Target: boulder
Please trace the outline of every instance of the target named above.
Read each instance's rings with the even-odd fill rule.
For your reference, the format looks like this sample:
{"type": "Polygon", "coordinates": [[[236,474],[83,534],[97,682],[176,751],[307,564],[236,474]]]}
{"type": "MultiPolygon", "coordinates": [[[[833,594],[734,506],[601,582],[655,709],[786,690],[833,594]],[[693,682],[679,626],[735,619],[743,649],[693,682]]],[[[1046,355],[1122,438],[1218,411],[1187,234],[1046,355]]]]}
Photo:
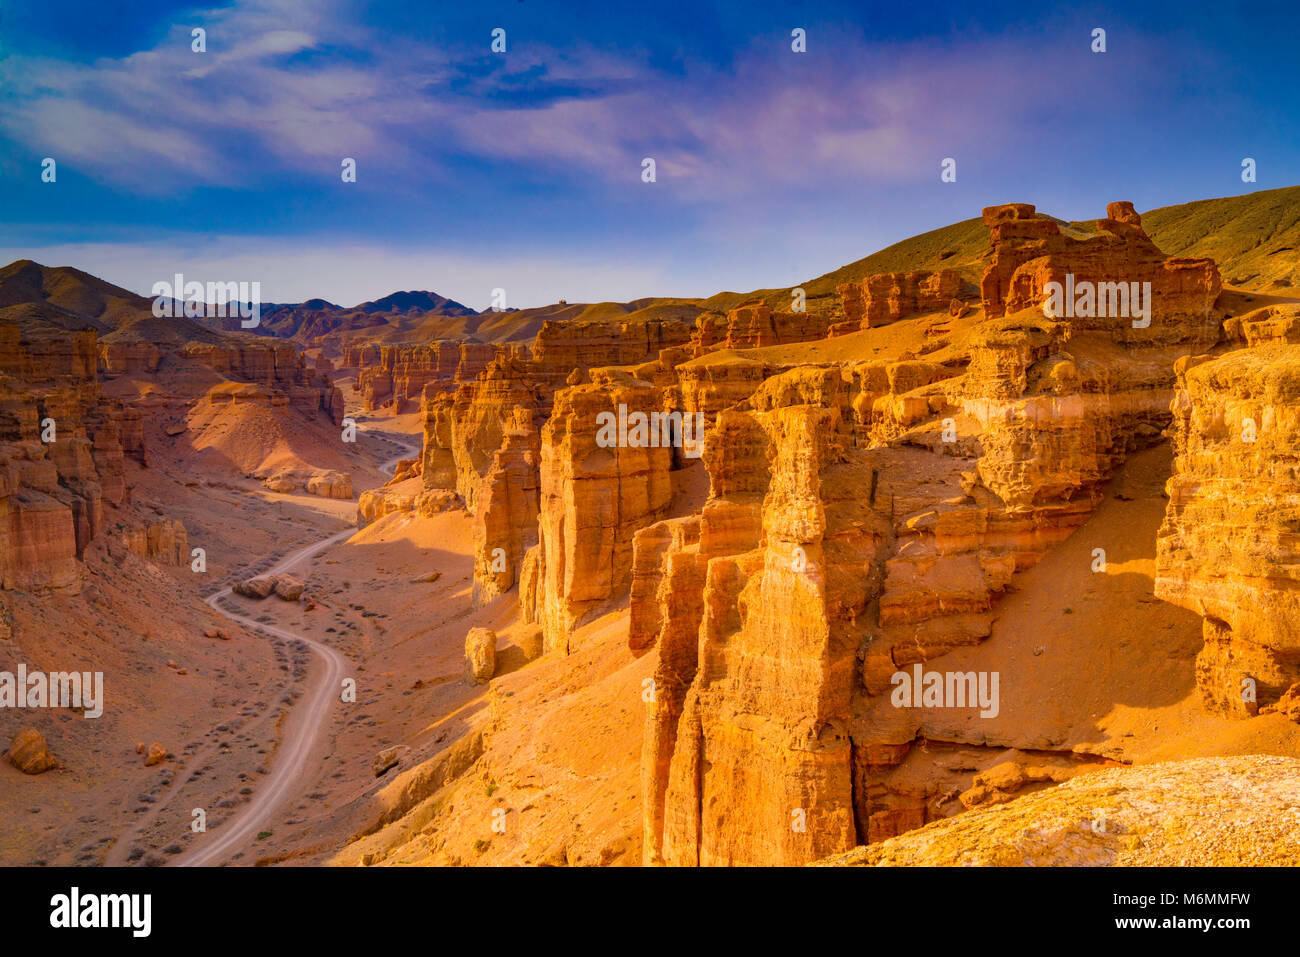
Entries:
{"type": "Polygon", "coordinates": [[[480,684],[487,683],[495,673],[496,661],[496,635],[491,629],[476,627],[471,629],[467,635],[465,645],[466,679],[469,684],[480,684]]]}
{"type": "Polygon", "coordinates": [[[314,473],[307,481],[306,488],[309,493],[321,497],[350,500],[354,497],[354,491],[351,476],[332,470],[314,473]]]}
{"type": "Polygon", "coordinates": [[[33,728],[27,728],[20,731],[14,738],[9,749],[7,756],[11,764],[25,774],[36,775],[57,767],[57,762],[49,751],[45,740],[41,734],[33,728]]]}
{"type": "Polygon", "coordinates": [[[268,597],[276,587],[277,581],[277,576],[257,576],[235,584],[231,589],[235,593],[245,597],[260,599],[268,597]]]}
{"type": "Polygon", "coordinates": [[[298,482],[288,474],[277,474],[266,478],[263,483],[266,488],[270,491],[281,494],[289,494],[298,490],[298,482]]]}
{"type": "Polygon", "coordinates": [[[276,596],[287,601],[297,601],[302,595],[305,588],[304,582],[291,576],[281,575],[275,579],[274,590],[276,596]]]}
{"type": "Polygon", "coordinates": [[[384,749],[377,753],[372,760],[372,768],[375,777],[380,777],[399,764],[402,759],[411,749],[406,746],[393,746],[384,749]]]}

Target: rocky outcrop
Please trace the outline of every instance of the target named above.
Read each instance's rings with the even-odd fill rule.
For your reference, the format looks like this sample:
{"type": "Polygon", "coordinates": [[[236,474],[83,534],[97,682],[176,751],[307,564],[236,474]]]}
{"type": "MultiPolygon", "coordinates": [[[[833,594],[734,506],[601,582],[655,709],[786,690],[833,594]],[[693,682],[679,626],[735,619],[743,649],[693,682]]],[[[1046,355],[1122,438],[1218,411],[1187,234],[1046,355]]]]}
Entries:
{"type": "Polygon", "coordinates": [[[841,299],[846,324],[852,328],[863,329],[878,327],[910,315],[947,309],[952,301],[963,292],[963,280],[955,270],[944,269],[937,272],[920,271],[873,274],[860,281],[837,285],[836,290],[841,299]]]}
{"type": "Polygon", "coordinates": [[[268,490],[280,494],[292,494],[302,491],[320,497],[342,499],[351,499],[355,496],[350,475],[333,470],[289,467],[278,469],[263,479],[263,484],[268,490]]]}
{"type": "Polygon", "coordinates": [[[532,412],[528,407],[519,405],[483,482],[473,527],[473,544],[475,565],[471,599],[472,606],[477,607],[512,589],[517,582],[525,552],[537,543],[540,502],[540,437],[534,425],[532,412]]]}
{"type": "Polygon", "coordinates": [[[683,617],[688,637],[695,610],[691,600],[674,598],[659,632],[666,640],[655,677],[655,700],[649,712],[643,768],[647,862],[676,864],[805,863],[855,843],[849,722],[860,627],[856,619],[869,600],[876,574],[843,574],[840,568],[877,569],[887,518],[858,500],[856,483],[839,472],[852,437],[845,384],[837,370],[800,369],[772,378],[742,407],[721,414],[705,445],[712,492],[700,519],[700,542],[668,556],[670,572],[687,582],[703,579],[696,656],[674,634],[683,617]]]}
{"type": "MultiPolygon", "coordinates": [[[[1070,499],[1078,493],[1094,494],[1097,487],[1130,452],[1158,440],[1169,419],[1168,406],[1173,384],[1173,362],[1180,351],[1167,351],[1148,357],[1131,353],[1096,337],[1079,350],[1069,345],[1071,332],[1060,324],[1031,316],[989,323],[973,342],[970,370],[953,393],[955,403],[977,423],[983,454],[979,463],[980,480],[1010,506],[1027,506],[1070,499]]],[[[1083,346],[1087,336],[1075,334],[1074,341],[1083,346]]]]}
{"type": "Polygon", "coordinates": [[[672,447],[604,441],[597,417],[602,413],[617,415],[621,406],[629,414],[658,412],[661,407],[658,389],[619,370],[594,370],[591,383],[569,387],[556,394],[554,411],[542,431],[539,512],[541,616],[547,653],[567,654],[571,633],[586,614],[629,587],[632,567],[633,537],[637,530],[662,518],[671,501],[672,447]]]}
{"type": "Polygon", "coordinates": [[[980,283],[985,315],[995,318],[1029,309],[1041,310],[1049,300],[1048,283],[1059,283],[1072,329],[1102,331],[1118,342],[1171,344],[1184,343],[1203,349],[1218,341],[1221,326],[1213,311],[1222,282],[1214,260],[1166,257],[1147,236],[1131,203],[1120,202],[1107,205],[1107,218],[1095,221],[1100,234],[1081,239],[1065,234],[1055,222],[1038,215],[1031,204],[1009,204],[984,209],[983,220],[990,230],[991,258],[980,283]],[[1142,284],[1149,283],[1149,315],[1136,317],[1133,282],[1144,296],[1142,284]]]}
{"type": "Polygon", "coordinates": [[[1214,757],[1128,768],[1098,770],[1008,803],[983,808],[819,862],[822,866],[1238,866],[1296,866],[1300,861],[1300,844],[1294,824],[1294,793],[1300,785],[1300,761],[1289,757],[1254,755],[1241,757],[1214,757]]]}
{"type": "MultiPolygon", "coordinates": [[[[588,380],[588,370],[600,366],[635,366],[656,361],[661,352],[682,348],[689,341],[690,327],[680,319],[545,321],[529,351],[516,342],[499,345],[463,343],[454,392],[442,382],[428,382],[421,395],[424,438],[420,466],[425,488],[455,490],[472,514],[478,514],[481,494],[508,474],[529,490],[538,486],[539,478],[526,478],[523,469],[539,467],[536,453],[529,457],[522,434],[531,430],[535,438],[551,413],[557,389],[588,380]],[[490,478],[499,452],[503,453],[502,471],[490,478]]],[[[520,560],[509,547],[493,543],[488,550],[505,547],[513,570],[503,579],[498,571],[476,578],[485,597],[511,587],[520,560]]],[[[500,523],[506,513],[514,514],[505,524],[519,528],[528,509],[518,511],[518,502],[501,511],[502,489],[496,489],[492,523],[500,523]]],[[[483,542],[501,534],[503,526],[479,522],[483,542]]],[[[519,556],[529,547],[520,540],[519,556]]]]}
{"type": "Polygon", "coordinates": [[[930,420],[943,411],[951,411],[948,391],[961,368],[919,360],[886,362],[873,360],[849,364],[845,369],[853,383],[852,409],[855,432],[859,446],[884,445],[908,435],[919,424],[930,420]]]}
{"type": "Polygon", "coordinates": [[[57,767],[58,763],[50,752],[43,736],[33,728],[27,728],[18,732],[13,739],[6,757],[12,765],[24,774],[37,775],[57,767]]]}
{"type": "Polygon", "coordinates": [[[127,549],[143,558],[156,563],[171,566],[182,566],[189,563],[190,557],[187,534],[184,524],[178,520],[162,520],[140,528],[129,530],[122,535],[127,549]]]}
{"type": "Polygon", "coordinates": [[[347,357],[358,368],[357,389],[361,394],[363,411],[371,411],[389,403],[419,398],[426,386],[434,385],[438,391],[454,389],[458,384],[472,381],[501,351],[500,347],[491,344],[463,343],[452,340],[437,340],[431,343],[415,345],[354,347],[347,357]]]}
{"type": "Polygon", "coordinates": [[[531,365],[515,359],[503,359],[494,362],[471,384],[460,386],[453,395],[426,390],[424,406],[424,442],[421,467],[425,487],[451,489],[461,496],[471,513],[477,509],[484,480],[493,465],[496,454],[502,447],[508,432],[526,422],[532,424],[544,413],[544,383],[531,365]]]}
{"type": "Polygon", "coordinates": [[[700,520],[697,515],[660,521],[639,531],[633,537],[633,556],[630,595],[629,647],[634,651],[645,649],[656,642],[666,621],[673,613],[667,606],[682,592],[674,578],[671,565],[685,550],[693,548],[698,555],[700,520]]]}
{"type": "Polygon", "coordinates": [[[456,383],[472,382],[497,358],[509,358],[521,360],[525,357],[520,350],[522,343],[500,344],[466,342],[459,345],[459,360],[456,367],[455,378],[456,383]]]}
{"type": "Polygon", "coordinates": [[[470,685],[487,683],[494,676],[496,665],[496,647],[497,637],[491,629],[476,627],[468,632],[465,645],[465,679],[470,685]]]}
{"type": "Polygon", "coordinates": [[[690,342],[693,353],[698,355],[718,349],[747,349],[809,341],[826,338],[828,326],[826,315],[804,312],[774,312],[766,302],[755,300],[738,305],[724,314],[707,312],[698,316],[690,342]]]}
{"type": "Polygon", "coordinates": [[[1247,717],[1276,702],[1300,681],[1300,480],[1300,345],[1275,340],[1217,357],[1188,357],[1177,363],[1178,389],[1173,404],[1174,473],[1168,483],[1169,505],[1158,540],[1156,595],[1203,616],[1205,645],[1197,660],[1197,685],[1208,709],[1227,716],[1247,717]]]}
{"type": "MultiPolygon", "coordinates": [[[[644,853],[651,864],[806,863],[831,846],[880,841],[933,820],[944,795],[899,773],[917,743],[940,733],[955,762],[980,762],[981,732],[935,726],[920,708],[898,707],[891,697],[896,674],[987,639],[1002,597],[1016,577],[1084,523],[1100,500],[1103,486],[1128,456],[1159,441],[1169,420],[1176,361],[1220,337],[1209,307],[1218,286],[1213,264],[1171,264],[1140,235],[1140,227],[1121,206],[1112,210],[1114,239],[1075,240],[1051,226],[1050,263],[1078,270],[1079,281],[1100,281],[1127,268],[1153,283],[1152,317],[1163,330],[1145,338],[1086,316],[1043,316],[1040,301],[981,326],[961,352],[776,371],[720,367],[762,382],[713,415],[704,450],[711,494],[699,517],[650,525],[636,539],[629,638],[634,650],[657,647],[659,658],[643,746],[644,853]]],[[[1077,766],[1041,761],[987,768],[959,792],[971,807],[1067,778],[1077,766]]],[[[946,310],[960,289],[932,282],[929,301],[907,294],[908,281],[858,290],[884,322],[915,311],[946,310]]],[[[677,367],[680,396],[708,396],[708,363],[698,361],[677,367]]],[[[1289,335],[1287,320],[1272,314],[1240,327],[1240,335],[1289,335]]],[[[1020,241],[992,229],[995,246],[1020,241]]]]}
{"type": "Polygon", "coordinates": [[[0,323],[0,588],[77,591],[80,580],[78,560],[103,526],[105,506],[120,504],[125,497],[123,423],[128,423],[133,457],[145,459],[138,417],[128,417],[121,401],[102,398],[96,371],[97,335],[92,329],[70,332],[33,323],[0,323]]]}
{"type": "Polygon", "coordinates": [[[98,361],[100,370],[109,378],[125,375],[149,375],[157,372],[164,357],[168,354],[168,350],[158,344],[144,340],[136,339],[119,341],[105,342],[98,346],[98,361]]]}
{"type": "Polygon", "coordinates": [[[423,517],[429,517],[461,504],[455,493],[444,489],[424,489],[416,483],[407,480],[362,492],[359,498],[356,523],[359,527],[363,527],[389,514],[407,512],[412,512],[423,517]]]}
{"type": "Polygon", "coordinates": [[[352,484],[351,476],[332,470],[322,470],[314,472],[308,478],[306,484],[307,493],[322,497],[349,500],[355,496],[352,484]]]}
{"type": "Polygon", "coordinates": [[[545,321],[533,344],[532,355],[539,374],[562,380],[575,369],[634,365],[656,357],[661,350],[684,344],[690,340],[691,327],[679,319],[643,319],[639,320],[609,320],[545,321]]]}
{"type": "Polygon", "coordinates": [[[47,459],[43,445],[30,442],[0,450],[0,513],[4,520],[0,527],[0,583],[5,589],[54,590],[77,590],[80,580],[77,560],[80,555],[78,525],[82,528],[82,542],[99,511],[95,497],[74,499],[69,490],[59,484],[57,468],[47,459]]]}
{"type": "Polygon", "coordinates": [[[741,356],[687,362],[677,366],[675,370],[680,392],[680,406],[684,413],[703,413],[707,424],[711,425],[719,412],[749,398],[773,370],[762,362],[741,356]]]}
{"type": "Polygon", "coordinates": [[[195,342],[186,343],[183,348],[184,357],[198,361],[224,376],[231,379],[263,386],[274,394],[286,396],[288,406],[310,417],[322,412],[335,425],[341,424],[344,411],[343,395],[333,384],[328,374],[317,371],[294,345],[250,336],[232,336],[219,343],[195,342]]]}

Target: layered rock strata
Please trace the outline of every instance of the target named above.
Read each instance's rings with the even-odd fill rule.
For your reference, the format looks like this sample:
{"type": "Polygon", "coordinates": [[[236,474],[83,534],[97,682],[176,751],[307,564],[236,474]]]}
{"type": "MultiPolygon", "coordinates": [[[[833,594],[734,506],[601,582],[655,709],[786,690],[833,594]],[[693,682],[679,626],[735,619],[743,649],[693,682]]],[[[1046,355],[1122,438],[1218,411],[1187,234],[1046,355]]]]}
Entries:
{"type": "Polygon", "coordinates": [[[598,417],[603,413],[617,415],[620,407],[629,415],[659,412],[661,399],[656,388],[617,369],[594,370],[591,383],[569,387],[557,393],[554,410],[541,433],[540,466],[538,602],[546,652],[566,654],[573,631],[585,615],[629,587],[632,572],[633,536],[638,529],[662,518],[671,502],[672,447],[645,445],[619,437],[610,443],[598,417]]]}
{"type": "Polygon", "coordinates": [[[873,328],[890,323],[909,315],[946,309],[963,291],[963,280],[955,270],[944,269],[937,272],[920,271],[873,274],[860,281],[837,285],[836,292],[840,296],[846,325],[855,329],[873,328]]]}
{"type": "Polygon", "coordinates": [[[1176,455],[1173,474],[1166,485],[1170,503],[1158,538],[1156,595],[1204,617],[1204,647],[1197,659],[1197,684],[1206,706],[1218,714],[1245,718],[1276,702],[1300,683],[1300,344],[1275,341],[1235,351],[1219,358],[1200,356],[1180,360],[1171,431],[1176,455]]]}
{"type": "Polygon", "coordinates": [[[1066,235],[1054,221],[1038,215],[1031,204],[1008,204],[984,209],[983,220],[990,230],[991,256],[980,283],[985,315],[994,318],[1028,309],[1041,310],[1049,298],[1048,285],[1055,282],[1063,288],[1062,312],[1069,312],[1074,329],[1104,331],[1120,342],[1151,343],[1195,342],[1200,347],[1212,346],[1219,338],[1220,324],[1213,312],[1222,281],[1214,260],[1165,256],[1147,236],[1130,202],[1109,203],[1106,218],[1095,221],[1100,234],[1081,239],[1066,235]],[[1149,315],[1137,315],[1135,286],[1149,308],[1149,315]]]}

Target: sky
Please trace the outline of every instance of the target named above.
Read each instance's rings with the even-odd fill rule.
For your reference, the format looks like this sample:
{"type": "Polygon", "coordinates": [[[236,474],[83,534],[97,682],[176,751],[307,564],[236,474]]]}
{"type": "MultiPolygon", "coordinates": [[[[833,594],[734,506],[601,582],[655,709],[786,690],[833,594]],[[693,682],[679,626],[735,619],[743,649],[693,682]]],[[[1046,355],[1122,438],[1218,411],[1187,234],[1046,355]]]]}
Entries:
{"type": "Polygon", "coordinates": [[[68,0],[6,0],[0,10],[0,263],[22,258],[80,268],[142,294],[179,271],[198,281],[258,281],[267,303],[322,298],[347,306],[401,289],[427,289],[480,309],[502,288],[508,307],[794,286],[909,236],[978,215],[986,205],[1025,201],[1066,220],[1098,218],[1110,200],[1131,200],[1141,209],[1300,183],[1300,87],[1293,64],[1300,5],[1259,3],[1001,4],[997,3],[683,2],[357,2],[262,0],[206,6],[151,0],[122,4],[68,0]],[[1256,183],[1241,182],[1245,157],[1256,160],[1256,183]],[[356,162],[356,182],[342,181],[343,158],[356,162]],[[940,180],[946,158],[955,159],[956,181],[940,180]],[[490,49],[496,29],[505,30],[505,53],[490,49]],[[1105,30],[1105,53],[1092,52],[1096,28],[1105,30]],[[55,182],[42,181],[45,158],[55,160],[55,182]],[[206,32],[206,51],[192,50],[195,28],[206,32]],[[642,179],[645,159],[655,160],[655,182],[642,179]],[[793,50],[795,29],[804,30],[806,51],[793,50]]]}

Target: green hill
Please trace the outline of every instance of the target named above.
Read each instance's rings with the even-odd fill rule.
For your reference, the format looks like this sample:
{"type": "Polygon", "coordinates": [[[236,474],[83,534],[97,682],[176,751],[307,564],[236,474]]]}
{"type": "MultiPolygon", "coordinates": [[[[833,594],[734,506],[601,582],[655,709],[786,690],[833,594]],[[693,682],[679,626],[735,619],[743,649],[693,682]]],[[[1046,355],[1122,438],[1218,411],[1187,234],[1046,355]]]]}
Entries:
{"type": "MultiPolygon", "coordinates": [[[[1278,291],[1300,286],[1300,185],[1230,197],[1203,200],[1141,212],[1144,228],[1159,247],[1169,255],[1215,258],[1227,283],[1262,291],[1278,291]]],[[[876,273],[953,268],[975,283],[981,277],[988,248],[988,231],[978,216],[914,236],[802,284],[812,309],[820,298],[825,308],[834,302],[835,286],[876,273]]],[[[789,309],[789,289],[759,289],[746,294],[720,293],[705,302],[710,308],[724,309],[747,299],[762,298],[775,309],[789,309]]],[[[1096,233],[1094,221],[1058,222],[1079,238],[1096,233]]],[[[1104,216],[1104,203],[1098,213],[1104,216]]]]}

